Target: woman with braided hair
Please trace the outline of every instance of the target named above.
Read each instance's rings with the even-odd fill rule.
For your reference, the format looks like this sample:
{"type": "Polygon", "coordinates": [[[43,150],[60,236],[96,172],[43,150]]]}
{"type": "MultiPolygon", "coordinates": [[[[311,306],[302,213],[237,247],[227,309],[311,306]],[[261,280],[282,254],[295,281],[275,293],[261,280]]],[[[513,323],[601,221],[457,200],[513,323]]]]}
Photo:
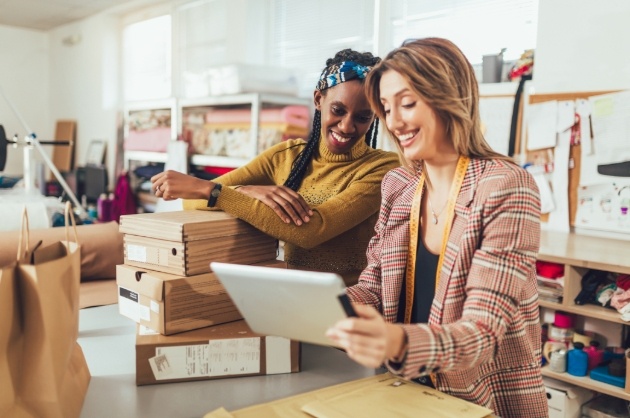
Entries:
{"type": "Polygon", "coordinates": [[[210,181],[200,179],[172,171],[160,173],[151,179],[157,196],[169,200],[180,198],[189,199],[184,202],[184,209],[220,209],[247,222],[263,232],[285,242],[285,260],[290,268],[334,272],[341,274],[348,285],[356,283],[359,274],[367,264],[365,252],[373,232],[380,203],[380,183],[386,172],[400,165],[395,153],[374,149],[377,133],[377,123],[364,91],[364,80],[371,68],[381,60],[368,52],[362,53],[345,48],[327,61],[314,92],[315,111],[312,130],[308,142],[300,139],[286,141],[269,148],[246,165],[210,181]]]}

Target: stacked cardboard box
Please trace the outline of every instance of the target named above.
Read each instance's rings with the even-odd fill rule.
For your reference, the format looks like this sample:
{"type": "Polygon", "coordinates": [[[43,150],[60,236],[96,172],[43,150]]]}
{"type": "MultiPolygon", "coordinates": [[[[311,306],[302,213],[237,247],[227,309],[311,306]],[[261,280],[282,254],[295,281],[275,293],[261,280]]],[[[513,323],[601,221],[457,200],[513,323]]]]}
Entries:
{"type": "Polygon", "coordinates": [[[242,221],[223,212],[182,211],[121,216],[119,229],[124,235],[125,265],[117,265],[117,282],[119,289],[119,312],[139,323],[136,344],[137,385],[207,379],[229,376],[299,372],[299,344],[283,338],[259,336],[250,330],[218,279],[210,270],[209,265],[212,261],[286,268],[286,263],[276,260],[276,240],[264,234],[242,221]]]}
{"type": "Polygon", "coordinates": [[[280,337],[264,336],[254,333],[243,320],[215,326],[203,328],[169,336],[145,334],[140,327],[136,339],[136,382],[138,386],[151,384],[214,379],[228,377],[279,374],[297,372],[300,368],[300,347],[299,342],[280,337]]]}
{"type": "Polygon", "coordinates": [[[245,222],[223,212],[215,211],[178,211],[176,212],[152,213],[120,216],[120,232],[124,233],[125,264],[173,274],[190,276],[210,272],[209,263],[213,261],[240,264],[253,264],[276,259],[276,240],[254,228],[245,222]]]}

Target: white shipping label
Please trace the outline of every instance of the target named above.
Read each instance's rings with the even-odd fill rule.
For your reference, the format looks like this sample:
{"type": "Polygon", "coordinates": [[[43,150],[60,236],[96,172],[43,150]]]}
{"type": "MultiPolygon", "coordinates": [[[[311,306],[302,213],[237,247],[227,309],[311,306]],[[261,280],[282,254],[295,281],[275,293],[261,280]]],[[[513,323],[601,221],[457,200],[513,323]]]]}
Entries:
{"type": "Polygon", "coordinates": [[[272,374],[291,373],[291,343],[290,339],[281,337],[267,336],[265,337],[266,353],[266,374],[272,374]]]}
{"type": "Polygon", "coordinates": [[[119,294],[118,301],[120,314],[140,323],[141,320],[150,321],[150,312],[149,307],[141,305],[139,302],[139,294],[123,287],[119,287],[119,294]]]}
{"type": "Polygon", "coordinates": [[[158,380],[162,380],[172,378],[170,375],[172,374],[172,369],[166,355],[162,354],[148,359],[155,379],[158,380]]]}
{"type": "Polygon", "coordinates": [[[158,314],[160,313],[160,307],[159,303],[153,300],[151,300],[150,303],[150,307],[151,311],[152,311],[158,314]]]}
{"type": "Polygon", "coordinates": [[[147,263],[147,251],[146,247],[138,245],[132,244],[127,244],[127,256],[128,260],[133,261],[142,262],[147,263]]]}
{"type": "Polygon", "coordinates": [[[170,370],[167,377],[162,377],[160,373],[154,373],[156,380],[171,379],[179,379],[195,377],[208,377],[232,375],[260,373],[260,338],[243,338],[239,339],[213,340],[209,344],[168,347],[156,347],[156,357],[163,355],[167,357],[170,370]]]}
{"type": "Polygon", "coordinates": [[[129,290],[119,286],[119,294],[118,298],[119,312],[120,314],[129,318],[137,322],[140,322],[139,295],[135,292],[129,290]]]}

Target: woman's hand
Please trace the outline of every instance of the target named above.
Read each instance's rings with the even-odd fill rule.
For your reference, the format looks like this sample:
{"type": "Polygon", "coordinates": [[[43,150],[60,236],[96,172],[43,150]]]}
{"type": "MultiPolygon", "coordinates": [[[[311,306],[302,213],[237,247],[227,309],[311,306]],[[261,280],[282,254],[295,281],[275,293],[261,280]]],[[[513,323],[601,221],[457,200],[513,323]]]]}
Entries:
{"type": "Polygon", "coordinates": [[[256,199],[268,206],[286,223],[294,222],[298,226],[309,221],[313,213],[306,201],[296,192],[285,186],[241,186],[235,190],[256,199]]]}
{"type": "Polygon", "coordinates": [[[214,183],[175,171],[169,170],[156,175],[151,178],[152,187],[157,197],[161,197],[165,200],[174,200],[179,198],[188,199],[202,199],[207,200],[214,185],[214,183]]]}
{"type": "Polygon", "coordinates": [[[406,346],[406,338],[403,328],[396,324],[386,323],[380,313],[373,308],[374,307],[352,303],[359,318],[345,318],[328,330],[327,336],[345,350],[350,358],[362,365],[373,368],[378,368],[388,359],[399,359],[404,353],[406,346]]]}

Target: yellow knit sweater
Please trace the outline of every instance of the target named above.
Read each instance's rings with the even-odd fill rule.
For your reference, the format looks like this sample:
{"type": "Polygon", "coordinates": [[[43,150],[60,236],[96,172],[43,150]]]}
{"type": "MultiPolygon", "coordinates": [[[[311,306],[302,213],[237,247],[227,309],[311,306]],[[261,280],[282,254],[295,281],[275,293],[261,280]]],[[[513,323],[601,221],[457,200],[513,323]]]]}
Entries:
{"type": "MultiPolygon", "coordinates": [[[[374,227],[380,205],[382,179],[386,172],[400,165],[398,157],[395,153],[369,148],[362,139],[347,153],[338,155],[331,153],[322,139],[298,191],[310,206],[314,213],[309,222],[299,226],[284,223],[271,208],[258,200],[247,196],[229,187],[223,187],[215,207],[241,219],[267,234],[285,242],[285,260],[290,268],[335,272],[341,274],[347,282],[356,278],[366,265],[366,251],[368,243],[374,232],[374,227]]],[[[214,180],[224,186],[249,185],[282,185],[288,177],[293,161],[306,144],[304,140],[289,140],[269,148],[249,163],[214,180]]],[[[208,209],[206,200],[185,200],[183,209],[208,209]]]]}

